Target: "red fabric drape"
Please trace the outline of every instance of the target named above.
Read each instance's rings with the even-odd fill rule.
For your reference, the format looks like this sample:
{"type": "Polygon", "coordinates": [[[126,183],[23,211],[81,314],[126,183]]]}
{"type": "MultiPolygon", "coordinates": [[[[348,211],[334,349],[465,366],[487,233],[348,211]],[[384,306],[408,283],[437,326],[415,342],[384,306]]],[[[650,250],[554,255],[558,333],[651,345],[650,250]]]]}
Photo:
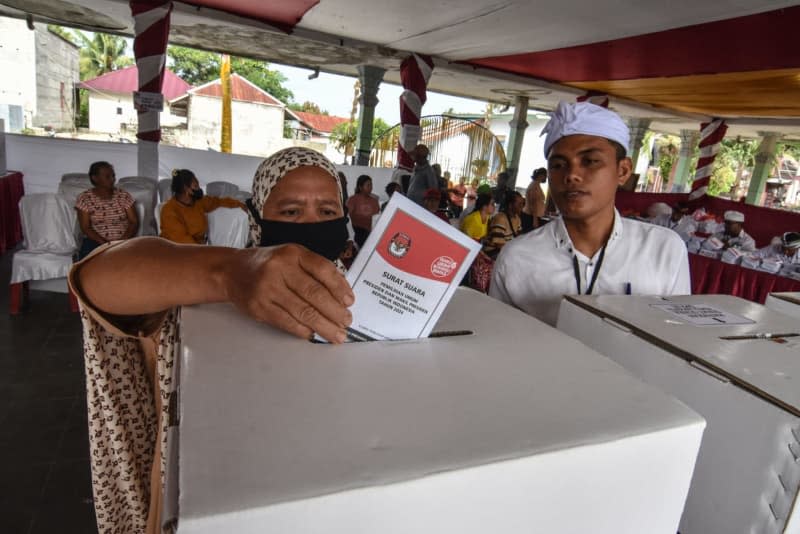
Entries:
{"type": "Polygon", "coordinates": [[[18,204],[24,193],[23,175],[19,172],[10,172],[4,176],[0,176],[0,255],[12,249],[23,239],[22,231],[21,220],[18,204]]]}
{"type": "Polygon", "coordinates": [[[694,254],[689,254],[689,259],[693,294],[728,294],[763,304],[770,292],[800,292],[800,281],[738,266],[724,263],[720,261],[694,254]]]}

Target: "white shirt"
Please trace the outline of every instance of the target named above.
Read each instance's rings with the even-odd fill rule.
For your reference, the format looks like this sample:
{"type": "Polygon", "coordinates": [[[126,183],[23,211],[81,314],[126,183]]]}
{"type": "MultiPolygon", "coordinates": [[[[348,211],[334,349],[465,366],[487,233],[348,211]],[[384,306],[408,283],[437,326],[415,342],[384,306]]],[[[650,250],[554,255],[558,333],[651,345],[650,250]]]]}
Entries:
{"type": "Polygon", "coordinates": [[[652,223],[660,226],[668,228],[676,232],[684,241],[688,241],[697,229],[697,224],[691,216],[685,215],[677,222],[673,221],[670,214],[663,214],[656,217],[652,220],[652,223]]]}
{"type": "MultiPolygon", "coordinates": [[[[495,264],[489,295],[515,307],[555,327],[561,300],[564,294],[578,294],[574,269],[573,256],[578,258],[581,290],[584,294],[597,266],[600,252],[590,259],[575,250],[561,218],[511,241],[504,246],[495,264]]],[[[623,218],[615,211],[615,222],[592,294],[680,295],[691,293],[687,247],[675,232],[659,226],[623,218]]]]}
{"type": "Polygon", "coordinates": [[[716,233],[713,237],[715,237],[728,245],[728,247],[734,247],[745,252],[751,252],[756,250],[756,244],[754,239],[742,229],[737,237],[729,237],[724,231],[716,233]]]}
{"type": "Polygon", "coordinates": [[[754,252],[753,256],[763,259],[770,259],[779,261],[785,264],[800,264],[800,249],[796,249],[794,253],[790,256],[786,256],[783,252],[783,247],[779,244],[771,244],[754,252]]]}

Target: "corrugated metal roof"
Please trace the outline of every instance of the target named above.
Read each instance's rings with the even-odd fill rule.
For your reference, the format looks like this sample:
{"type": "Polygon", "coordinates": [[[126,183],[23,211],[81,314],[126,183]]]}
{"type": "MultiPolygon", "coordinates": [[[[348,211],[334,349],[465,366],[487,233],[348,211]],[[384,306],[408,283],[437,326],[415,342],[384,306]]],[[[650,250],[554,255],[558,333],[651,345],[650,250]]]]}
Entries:
{"type": "Polygon", "coordinates": [[[294,114],[304,123],[314,130],[323,133],[331,133],[336,126],[342,123],[346,123],[350,119],[336,116],[323,115],[306,112],[294,111],[294,114]]]}
{"type": "MultiPolygon", "coordinates": [[[[278,106],[285,105],[265,91],[248,81],[239,75],[235,73],[231,75],[231,94],[232,100],[261,103],[278,106]]],[[[222,90],[220,78],[192,90],[191,93],[197,95],[217,97],[222,97],[222,90]]]]}
{"type": "MultiPolygon", "coordinates": [[[[138,70],[136,66],[131,66],[104,74],[96,78],[82,82],[77,86],[86,89],[91,89],[105,92],[122,93],[131,93],[138,90],[138,70]]],[[[188,92],[193,87],[168,69],[165,69],[162,90],[165,100],[169,101],[178,97],[188,92]]]]}

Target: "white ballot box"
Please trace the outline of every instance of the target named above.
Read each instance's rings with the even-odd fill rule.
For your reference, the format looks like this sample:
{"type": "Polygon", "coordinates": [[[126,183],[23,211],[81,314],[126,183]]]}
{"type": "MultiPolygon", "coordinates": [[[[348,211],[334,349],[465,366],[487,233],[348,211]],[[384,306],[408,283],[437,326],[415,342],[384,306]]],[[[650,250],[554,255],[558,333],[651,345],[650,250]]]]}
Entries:
{"type": "Polygon", "coordinates": [[[800,337],[791,336],[800,330],[800,321],[742,299],[724,295],[698,295],[677,297],[605,296],[566,297],[560,308],[558,328],[623,365],[635,375],[677,397],[705,417],[708,422],[680,526],[680,534],[716,534],[800,532],[800,515],[795,504],[800,476],[800,337]]]}
{"type": "Polygon", "coordinates": [[[459,288],[433,332],[462,331],[462,335],[401,341],[360,342],[341,345],[313,344],[252,321],[225,304],[188,307],[182,310],[178,474],[179,534],[256,533],[330,534],[489,533],[554,533],[675,534],[706,422],[682,403],[633,377],[617,364],[531,317],[474,291],[459,288]]]}
{"type": "Polygon", "coordinates": [[[770,293],[767,297],[765,304],[766,307],[770,309],[798,319],[800,319],[800,293],[796,292],[780,292],[776,293],[770,293]]]}

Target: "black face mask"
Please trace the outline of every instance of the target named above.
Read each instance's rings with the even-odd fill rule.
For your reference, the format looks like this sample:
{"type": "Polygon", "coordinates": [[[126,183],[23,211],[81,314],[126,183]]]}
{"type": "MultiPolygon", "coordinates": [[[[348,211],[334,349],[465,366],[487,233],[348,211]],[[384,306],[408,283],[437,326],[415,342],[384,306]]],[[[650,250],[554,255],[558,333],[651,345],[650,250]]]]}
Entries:
{"type": "Polygon", "coordinates": [[[191,196],[193,200],[199,200],[203,197],[204,193],[202,189],[192,189],[191,192],[191,196]]]}
{"type": "Polygon", "coordinates": [[[260,226],[261,236],[259,245],[263,247],[280,245],[293,243],[301,245],[313,252],[333,261],[337,259],[346,247],[349,236],[347,228],[348,219],[345,217],[317,223],[296,223],[261,219],[256,212],[250,199],[246,204],[260,226]]]}

